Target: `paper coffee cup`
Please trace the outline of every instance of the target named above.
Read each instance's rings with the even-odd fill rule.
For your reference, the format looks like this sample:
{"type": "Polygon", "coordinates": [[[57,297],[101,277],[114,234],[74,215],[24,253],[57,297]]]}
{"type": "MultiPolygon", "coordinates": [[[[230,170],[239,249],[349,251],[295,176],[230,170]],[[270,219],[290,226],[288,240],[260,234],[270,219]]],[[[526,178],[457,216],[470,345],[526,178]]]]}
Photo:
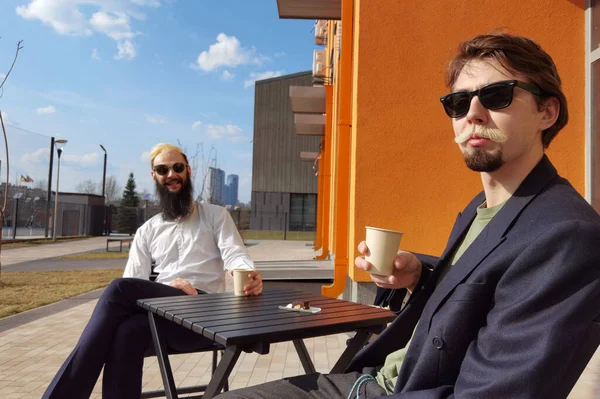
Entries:
{"type": "Polygon", "coordinates": [[[394,267],[393,262],[397,254],[403,233],[396,231],[372,227],[366,227],[366,244],[368,248],[368,253],[365,259],[373,265],[369,272],[373,274],[384,275],[391,275],[394,267]]]}
{"type": "Polygon", "coordinates": [[[248,278],[248,274],[253,270],[251,269],[233,269],[234,289],[234,295],[239,296],[245,296],[244,287],[250,283],[250,278],[248,278]]]}

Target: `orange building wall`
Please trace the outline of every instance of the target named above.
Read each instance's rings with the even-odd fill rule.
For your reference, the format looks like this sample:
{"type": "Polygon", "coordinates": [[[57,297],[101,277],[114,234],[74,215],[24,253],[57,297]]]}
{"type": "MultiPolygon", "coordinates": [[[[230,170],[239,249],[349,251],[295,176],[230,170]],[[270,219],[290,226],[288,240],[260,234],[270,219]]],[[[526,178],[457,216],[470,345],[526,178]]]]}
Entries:
{"type": "MultiPolygon", "coordinates": [[[[439,255],[443,250],[456,215],[481,188],[478,174],[467,169],[453,138],[452,126],[439,101],[439,97],[448,91],[444,85],[444,70],[460,42],[480,33],[485,33],[497,28],[506,28],[508,32],[534,38],[553,56],[561,75],[569,106],[570,122],[553,142],[548,153],[558,170],[583,194],[584,190],[584,32],[584,11],[576,1],[562,0],[448,0],[409,2],[390,0],[355,0],[355,29],[353,130],[351,160],[352,170],[349,247],[355,252],[349,255],[350,264],[356,255],[356,244],[364,238],[364,226],[369,225],[405,231],[400,248],[413,251],[439,255]]],[[[349,274],[356,281],[371,281],[366,274],[352,266],[349,274]]]]}

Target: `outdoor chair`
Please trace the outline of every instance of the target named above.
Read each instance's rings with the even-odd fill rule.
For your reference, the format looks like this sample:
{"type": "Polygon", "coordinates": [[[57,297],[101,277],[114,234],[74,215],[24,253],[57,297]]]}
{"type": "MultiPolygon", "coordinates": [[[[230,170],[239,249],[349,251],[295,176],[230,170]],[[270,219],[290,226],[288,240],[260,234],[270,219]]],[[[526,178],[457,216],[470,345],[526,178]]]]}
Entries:
{"type": "MultiPolygon", "coordinates": [[[[220,350],[222,358],[225,349],[221,344],[214,343],[213,347],[206,348],[190,351],[179,351],[172,348],[167,348],[168,355],[184,354],[204,352],[212,351],[212,359],[211,376],[215,371],[218,364],[218,353],[220,350]]],[[[177,389],[177,394],[179,395],[204,392],[207,388],[206,384],[200,385],[178,388],[177,389]]],[[[158,390],[142,392],[141,399],[163,397],[167,396],[163,388],[162,390],[158,390]]],[[[143,356],[147,357],[156,356],[155,350],[152,344],[143,356]]],[[[154,282],[158,274],[154,272],[155,262],[152,262],[150,280],[154,282]]],[[[226,381],[223,391],[228,392],[228,382],[226,381]]],[[[202,395],[192,397],[201,398],[202,395]]]]}
{"type": "Polygon", "coordinates": [[[573,387],[582,374],[593,355],[600,345],[600,313],[595,319],[592,326],[581,341],[578,350],[573,354],[571,362],[566,367],[566,371],[562,386],[565,387],[562,392],[557,392],[555,397],[567,397],[570,392],[566,387],[573,387]]]}

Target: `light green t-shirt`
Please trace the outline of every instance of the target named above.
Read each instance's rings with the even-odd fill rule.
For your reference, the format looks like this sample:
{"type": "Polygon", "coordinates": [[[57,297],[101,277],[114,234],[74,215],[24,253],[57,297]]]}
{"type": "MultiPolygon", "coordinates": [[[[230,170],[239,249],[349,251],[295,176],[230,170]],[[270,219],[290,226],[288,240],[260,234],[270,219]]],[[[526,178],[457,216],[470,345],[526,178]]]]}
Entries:
{"type": "MultiPolygon", "coordinates": [[[[442,281],[451,268],[460,258],[472,243],[491,220],[500,210],[506,202],[506,201],[498,205],[487,209],[485,202],[477,208],[477,214],[468,231],[452,258],[450,263],[441,271],[437,284],[442,281]]],[[[384,365],[378,371],[376,378],[378,384],[386,390],[388,394],[392,394],[396,384],[400,369],[410,345],[410,339],[405,347],[389,354],[386,358],[384,365]]]]}

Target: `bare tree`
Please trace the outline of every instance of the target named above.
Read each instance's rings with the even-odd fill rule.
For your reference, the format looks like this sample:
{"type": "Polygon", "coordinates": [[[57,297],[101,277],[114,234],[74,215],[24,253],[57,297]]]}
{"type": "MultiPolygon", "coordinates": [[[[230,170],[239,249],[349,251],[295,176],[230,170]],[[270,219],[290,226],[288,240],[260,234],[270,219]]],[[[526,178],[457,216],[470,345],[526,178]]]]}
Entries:
{"type": "Polygon", "coordinates": [[[98,184],[92,180],[91,179],[87,179],[76,184],[75,189],[77,193],[97,194],[98,192],[98,184]]]}
{"type": "MultiPolygon", "coordinates": [[[[6,131],[2,114],[0,109],[0,123],[5,143],[6,157],[6,187],[4,199],[2,206],[0,208],[0,254],[1,256],[2,233],[2,229],[6,207],[8,202],[9,171],[9,151],[6,131]]],[[[0,99],[4,94],[3,87],[15,64],[18,57],[19,51],[23,48],[21,45],[23,40],[20,40],[17,44],[16,52],[11,66],[9,70],[0,84],[0,99]]],[[[0,274],[1,272],[1,257],[0,259],[0,274]]]]}
{"type": "Polygon", "coordinates": [[[105,194],[107,202],[114,202],[118,201],[121,197],[122,188],[117,182],[115,175],[111,175],[107,177],[105,187],[105,194]]]}

